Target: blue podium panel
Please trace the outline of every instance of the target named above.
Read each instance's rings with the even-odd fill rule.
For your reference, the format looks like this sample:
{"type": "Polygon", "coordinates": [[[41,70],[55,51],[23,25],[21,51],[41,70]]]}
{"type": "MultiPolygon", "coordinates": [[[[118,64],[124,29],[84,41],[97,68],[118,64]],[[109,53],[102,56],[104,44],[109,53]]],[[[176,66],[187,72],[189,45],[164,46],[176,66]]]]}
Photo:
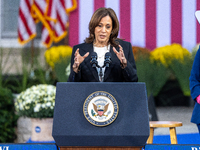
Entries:
{"type": "Polygon", "coordinates": [[[53,132],[52,134],[57,145],[60,146],[144,146],[146,142],[149,135],[149,126],[148,109],[147,102],[146,87],[144,83],[131,83],[127,82],[123,83],[119,82],[106,83],[80,82],[79,83],[73,82],[58,82],[56,88],[56,97],[54,113],[53,128],[53,132]],[[108,93],[112,95],[116,100],[118,104],[119,111],[116,119],[110,124],[106,126],[96,126],[92,124],[88,121],[84,115],[83,106],[88,96],[97,91],[103,91],[108,93]]]}

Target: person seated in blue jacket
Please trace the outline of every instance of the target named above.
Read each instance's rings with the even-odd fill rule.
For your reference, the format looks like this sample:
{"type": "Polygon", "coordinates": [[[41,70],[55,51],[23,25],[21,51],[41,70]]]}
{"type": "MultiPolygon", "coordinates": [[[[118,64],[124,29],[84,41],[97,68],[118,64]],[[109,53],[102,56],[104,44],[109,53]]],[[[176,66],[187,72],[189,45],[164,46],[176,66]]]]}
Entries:
{"type": "Polygon", "coordinates": [[[138,80],[135,62],[132,50],[132,46],[130,42],[127,42],[117,38],[119,30],[119,22],[117,17],[113,9],[109,8],[98,8],[94,13],[90,21],[89,26],[89,37],[86,38],[84,43],[80,44],[74,46],[71,58],[71,68],[69,77],[67,82],[137,82],[138,80]],[[110,52],[109,56],[110,58],[108,66],[105,66],[105,53],[110,52]],[[93,55],[95,51],[96,62],[97,60],[96,66],[91,65],[91,58],[93,55]]]}
{"type": "Polygon", "coordinates": [[[199,48],[196,54],[193,64],[190,77],[189,79],[190,81],[190,87],[191,95],[193,99],[195,102],[195,104],[192,115],[191,122],[197,124],[197,126],[200,134],[200,48],[199,48]]]}

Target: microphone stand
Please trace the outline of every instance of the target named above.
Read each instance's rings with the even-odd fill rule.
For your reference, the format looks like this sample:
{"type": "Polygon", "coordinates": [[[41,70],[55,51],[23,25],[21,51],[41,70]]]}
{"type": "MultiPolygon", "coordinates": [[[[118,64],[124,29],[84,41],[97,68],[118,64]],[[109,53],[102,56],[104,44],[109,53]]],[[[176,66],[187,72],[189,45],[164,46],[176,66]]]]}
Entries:
{"type": "Polygon", "coordinates": [[[103,82],[103,75],[102,68],[106,66],[105,65],[101,66],[97,65],[99,64],[95,62],[95,63],[92,64],[92,67],[96,68],[96,67],[100,69],[99,75],[100,79],[100,82],[103,82]]]}
{"type": "Polygon", "coordinates": [[[102,69],[105,65],[104,64],[101,68],[99,65],[96,67],[100,68],[100,73],[99,74],[100,78],[100,82],[103,82],[103,74],[102,69]]]}
{"type": "Polygon", "coordinates": [[[99,75],[100,79],[100,82],[103,82],[103,75],[102,68],[106,66],[107,67],[109,67],[109,65],[111,62],[110,57],[111,59],[111,54],[106,53],[105,58],[104,65],[103,66],[99,66],[97,60],[97,54],[95,53],[93,53],[91,57],[91,59],[90,63],[91,63],[93,68],[97,67],[98,68],[100,69],[99,75]]]}
{"type": "Polygon", "coordinates": [[[101,67],[99,65],[100,71],[99,75],[101,80],[100,82],[103,82],[103,77],[102,68],[105,67],[109,67],[109,66],[111,62],[111,53],[109,52],[108,51],[105,55],[104,65],[101,67]]]}

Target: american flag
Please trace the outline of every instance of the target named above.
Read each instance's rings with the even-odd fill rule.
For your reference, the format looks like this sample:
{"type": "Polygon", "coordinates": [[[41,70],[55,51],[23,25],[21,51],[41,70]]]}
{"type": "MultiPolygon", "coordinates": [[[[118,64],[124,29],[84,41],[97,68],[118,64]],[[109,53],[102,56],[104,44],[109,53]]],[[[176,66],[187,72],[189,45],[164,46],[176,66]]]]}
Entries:
{"type": "Polygon", "coordinates": [[[76,7],[76,0],[21,0],[20,2],[18,28],[19,43],[24,44],[31,40],[31,39],[35,37],[36,33],[36,23],[40,21],[41,21],[43,25],[41,38],[42,42],[47,48],[51,46],[53,41],[54,42],[58,42],[62,39],[67,35],[67,31],[68,19],[69,12],[73,11],[76,7]]]}
{"type": "Polygon", "coordinates": [[[197,21],[195,17],[195,11],[200,9],[200,0],[77,0],[77,9],[70,14],[69,40],[70,46],[73,46],[80,43],[84,42],[84,40],[89,34],[88,26],[92,15],[94,11],[100,7],[109,7],[113,9],[116,13],[118,17],[120,24],[119,38],[125,39],[127,41],[131,42],[133,46],[145,47],[152,50],[157,47],[168,45],[174,43],[179,43],[184,47],[191,51],[196,44],[200,42],[200,26],[197,21]]]}
{"type": "Polygon", "coordinates": [[[28,42],[33,39],[36,35],[36,28],[35,21],[32,17],[31,12],[31,7],[33,3],[31,0],[21,0],[20,3],[19,11],[18,24],[18,41],[20,44],[24,44],[28,42]]]}

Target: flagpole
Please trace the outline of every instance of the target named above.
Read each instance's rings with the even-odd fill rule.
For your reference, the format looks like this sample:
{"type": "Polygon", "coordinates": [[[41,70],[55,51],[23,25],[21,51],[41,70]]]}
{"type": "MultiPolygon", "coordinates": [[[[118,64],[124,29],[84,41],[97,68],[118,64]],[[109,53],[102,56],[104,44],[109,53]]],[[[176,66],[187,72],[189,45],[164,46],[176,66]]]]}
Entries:
{"type": "Polygon", "coordinates": [[[34,39],[32,39],[31,42],[31,69],[33,69],[34,59],[34,39]]]}
{"type": "Polygon", "coordinates": [[[67,35],[65,36],[64,41],[64,45],[69,45],[69,28],[70,27],[66,26],[67,35]]]}
{"type": "Polygon", "coordinates": [[[68,34],[67,34],[64,39],[64,45],[69,45],[69,39],[68,36],[69,38],[68,34]]]}

